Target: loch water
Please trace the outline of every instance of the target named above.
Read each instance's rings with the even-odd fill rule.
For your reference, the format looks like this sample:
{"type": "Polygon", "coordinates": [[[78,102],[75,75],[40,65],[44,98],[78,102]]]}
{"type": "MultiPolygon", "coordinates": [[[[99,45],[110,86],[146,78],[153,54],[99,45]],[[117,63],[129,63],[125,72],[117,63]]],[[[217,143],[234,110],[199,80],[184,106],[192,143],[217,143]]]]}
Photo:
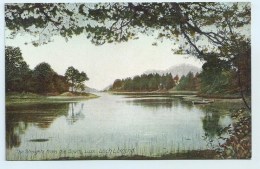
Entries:
{"type": "MultiPolygon", "coordinates": [[[[181,152],[188,152],[192,150],[202,150],[215,149],[224,141],[219,138],[221,129],[232,124],[231,112],[233,104],[227,104],[214,103],[207,105],[193,105],[191,102],[183,100],[183,98],[172,95],[152,94],[154,95],[115,95],[107,93],[97,93],[100,97],[90,100],[75,102],[61,102],[34,104],[35,103],[26,104],[10,105],[6,107],[6,160],[41,160],[64,159],[75,159],[87,157],[106,157],[111,158],[123,156],[133,156],[137,155],[142,156],[154,157],[181,152]]],[[[223,133],[222,137],[229,137],[223,133]]]]}

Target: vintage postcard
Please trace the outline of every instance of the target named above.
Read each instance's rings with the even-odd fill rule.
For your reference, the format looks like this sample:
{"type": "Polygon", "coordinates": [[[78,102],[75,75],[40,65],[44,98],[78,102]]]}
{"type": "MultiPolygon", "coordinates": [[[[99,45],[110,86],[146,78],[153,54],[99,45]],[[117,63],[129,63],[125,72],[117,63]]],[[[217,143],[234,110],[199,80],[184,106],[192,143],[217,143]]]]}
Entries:
{"type": "Polygon", "coordinates": [[[252,159],[251,106],[251,2],[246,2],[105,2],[100,3],[4,3],[5,31],[5,117],[6,161],[81,160],[138,160],[221,159],[252,159]]]}

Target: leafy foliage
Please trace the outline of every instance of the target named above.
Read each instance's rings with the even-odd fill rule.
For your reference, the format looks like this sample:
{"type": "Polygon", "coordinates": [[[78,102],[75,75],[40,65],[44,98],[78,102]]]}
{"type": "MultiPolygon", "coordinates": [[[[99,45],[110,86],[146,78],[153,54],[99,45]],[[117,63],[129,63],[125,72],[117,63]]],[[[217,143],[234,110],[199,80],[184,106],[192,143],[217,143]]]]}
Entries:
{"type": "Polygon", "coordinates": [[[200,88],[199,83],[198,75],[197,73],[195,77],[194,74],[191,72],[189,72],[186,76],[182,76],[179,83],[176,87],[177,90],[184,90],[193,91],[198,90],[199,86],[200,88]]]}
{"type": "Polygon", "coordinates": [[[111,89],[109,90],[122,91],[149,91],[164,90],[168,90],[172,88],[174,88],[173,87],[175,83],[174,83],[172,75],[169,73],[168,73],[165,75],[160,76],[159,74],[143,74],[140,76],[136,76],[132,78],[128,78],[120,80],[120,79],[115,80],[111,89]]]}
{"type": "Polygon", "coordinates": [[[65,76],[67,80],[70,84],[70,86],[73,92],[74,90],[74,89],[83,91],[85,88],[84,84],[83,83],[84,81],[89,80],[89,79],[86,74],[85,72],[79,72],[78,70],[71,66],[72,67],[69,67],[66,71],[65,76]]]}
{"type": "Polygon", "coordinates": [[[34,86],[35,90],[39,92],[40,93],[48,93],[54,90],[54,87],[52,81],[54,75],[54,71],[52,70],[50,65],[47,63],[44,62],[39,64],[34,68],[32,77],[34,80],[34,86]]]}
{"type": "Polygon", "coordinates": [[[53,76],[53,83],[54,91],[59,93],[63,93],[67,91],[68,91],[69,87],[69,83],[68,85],[66,78],[64,76],[60,75],[59,76],[56,72],[53,76]]]}
{"type": "Polygon", "coordinates": [[[6,27],[15,34],[19,32],[26,32],[36,35],[40,34],[40,41],[33,41],[37,45],[47,43],[51,36],[60,35],[67,38],[84,33],[87,34],[93,43],[98,44],[127,41],[130,39],[136,39],[140,32],[150,35],[156,33],[159,40],[165,38],[174,40],[181,44],[179,48],[181,52],[192,52],[194,47],[196,53],[201,54],[206,51],[210,50],[208,44],[214,44],[211,48],[218,51],[218,46],[229,45],[230,42],[238,37],[242,38],[244,35],[240,32],[240,28],[246,28],[250,23],[250,3],[215,3],[211,2],[197,3],[185,2],[177,3],[173,2],[171,3],[104,3],[90,4],[80,3],[68,4],[58,3],[16,4],[5,4],[5,13],[6,27]],[[210,43],[200,43],[207,39],[210,43]],[[231,34],[230,27],[234,28],[231,34]],[[190,44],[192,48],[186,45],[186,43],[190,44]]]}
{"type": "Polygon", "coordinates": [[[6,48],[5,46],[5,58],[6,74],[5,78],[6,82],[6,91],[15,91],[20,92],[25,91],[29,84],[28,83],[28,79],[30,78],[31,74],[29,67],[23,59],[22,54],[20,48],[7,46],[6,48]]]}
{"type": "Polygon", "coordinates": [[[226,159],[250,159],[252,154],[252,146],[251,141],[252,143],[251,137],[252,139],[251,130],[251,118],[249,114],[244,110],[242,109],[232,114],[232,118],[236,121],[233,125],[234,130],[230,130],[231,126],[230,126],[225,129],[226,131],[230,136],[230,137],[224,140],[227,141],[219,146],[221,147],[216,150],[220,153],[218,153],[217,158],[226,159]]]}
{"type": "Polygon", "coordinates": [[[16,47],[7,46],[5,49],[5,54],[6,76],[6,92],[32,92],[41,94],[56,93],[62,93],[69,90],[69,85],[66,80],[64,76],[57,74],[51,67],[48,63],[41,63],[36,66],[34,70],[30,70],[28,65],[23,59],[22,54],[20,48],[16,47]]]}

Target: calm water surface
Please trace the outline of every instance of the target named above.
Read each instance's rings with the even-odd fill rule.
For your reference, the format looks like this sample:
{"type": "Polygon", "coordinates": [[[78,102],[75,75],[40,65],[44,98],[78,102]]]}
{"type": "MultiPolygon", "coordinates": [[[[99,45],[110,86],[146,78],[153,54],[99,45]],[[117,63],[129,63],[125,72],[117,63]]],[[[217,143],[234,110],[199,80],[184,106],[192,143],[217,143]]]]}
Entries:
{"type": "Polygon", "coordinates": [[[98,93],[101,97],[95,99],[74,103],[33,104],[8,106],[6,117],[6,152],[7,160],[34,160],[57,159],[65,157],[70,157],[74,158],[90,156],[105,156],[109,157],[141,155],[148,156],[159,156],[170,153],[185,152],[189,150],[200,150],[216,148],[221,140],[217,139],[220,129],[232,124],[229,108],[215,103],[208,105],[200,106],[185,102],[180,98],[167,95],[141,95],[135,96],[113,95],[105,93],[98,93]]]}

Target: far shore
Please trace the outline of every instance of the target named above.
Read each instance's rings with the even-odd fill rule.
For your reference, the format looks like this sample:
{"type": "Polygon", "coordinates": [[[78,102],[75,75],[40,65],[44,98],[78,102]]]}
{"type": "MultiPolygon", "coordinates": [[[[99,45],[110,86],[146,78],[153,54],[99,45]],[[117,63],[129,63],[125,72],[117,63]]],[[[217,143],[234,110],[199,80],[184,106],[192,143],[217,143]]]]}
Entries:
{"type": "Polygon", "coordinates": [[[164,90],[160,90],[156,91],[107,91],[108,93],[117,94],[141,94],[139,95],[144,94],[177,94],[190,95],[194,95],[198,94],[198,91],[176,91],[168,90],[170,91],[164,90]]]}
{"type": "Polygon", "coordinates": [[[220,94],[202,94],[198,92],[200,91],[184,91],[168,90],[162,91],[164,90],[160,90],[156,91],[130,91],[106,91],[109,93],[117,95],[155,95],[159,94],[166,95],[183,96],[187,96],[200,98],[211,99],[229,99],[240,100],[241,98],[241,96],[233,94],[234,95],[220,94]]]}

